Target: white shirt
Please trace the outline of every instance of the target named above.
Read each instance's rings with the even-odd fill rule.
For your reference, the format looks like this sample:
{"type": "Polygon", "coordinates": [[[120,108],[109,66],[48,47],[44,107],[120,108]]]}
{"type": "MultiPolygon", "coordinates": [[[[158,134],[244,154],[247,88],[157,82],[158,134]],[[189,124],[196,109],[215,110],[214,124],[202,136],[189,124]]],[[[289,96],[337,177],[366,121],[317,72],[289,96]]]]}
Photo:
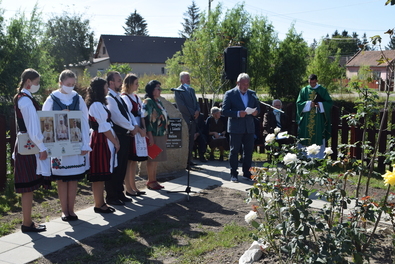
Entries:
{"type": "MultiPolygon", "coordinates": [[[[121,127],[130,131],[134,130],[134,125],[132,124],[136,124],[136,122],[131,114],[129,114],[128,109],[125,109],[129,117],[129,121],[123,116],[118,107],[118,104],[114,98],[109,95],[106,96],[106,97],[108,105],[107,106],[108,109],[111,113],[111,120],[117,125],[121,127]]],[[[116,92],[111,89],[109,89],[109,94],[111,94],[115,97],[121,102],[120,100],[121,100],[119,93],[116,92]]]]}

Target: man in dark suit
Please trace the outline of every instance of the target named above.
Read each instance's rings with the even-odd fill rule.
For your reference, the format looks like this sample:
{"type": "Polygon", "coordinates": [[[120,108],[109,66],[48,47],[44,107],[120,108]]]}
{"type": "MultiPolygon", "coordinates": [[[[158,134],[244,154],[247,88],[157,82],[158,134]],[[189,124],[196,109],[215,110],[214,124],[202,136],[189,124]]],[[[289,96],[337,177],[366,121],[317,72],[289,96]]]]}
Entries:
{"type": "Polygon", "coordinates": [[[194,136],[196,131],[197,123],[197,119],[200,113],[200,107],[198,103],[196,98],[195,91],[190,85],[190,76],[188,72],[180,72],[180,80],[181,84],[178,88],[174,89],[175,93],[175,99],[178,110],[180,111],[184,119],[188,126],[189,136],[189,140],[188,144],[189,150],[189,157],[188,162],[191,162],[187,166],[195,165],[189,160],[192,156],[192,152],[194,144],[194,136]]]}
{"type": "Polygon", "coordinates": [[[237,79],[237,86],[225,93],[223,101],[222,110],[224,116],[228,117],[228,125],[227,130],[230,135],[230,155],[229,159],[231,168],[231,182],[238,182],[238,154],[241,147],[243,146],[244,155],[243,156],[243,166],[242,164],[243,176],[247,179],[251,179],[251,173],[249,172],[252,162],[252,156],[254,145],[254,136],[255,130],[254,117],[257,116],[260,110],[259,101],[254,91],[248,89],[249,87],[250,79],[247,73],[241,73],[237,79]]]}
{"type": "MultiPolygon", "coordinates": [[[[281,133],[286,131],[290,133],[289,128],[289,123],[288,116],[284,113],[281,112],[277,110],[277,109],[282,110],[282,103],[279,99],[275,99],[274,101],[273,99],[272,106],[276,109],[272,109],[268,112],[264,114],[263,125],[263,136],[265,137],[269,134],[274,133],[274,129],[277,127],[280,128],[281,133]]],[[[281,144],[288,143],[289,139],[281,139],[277,141],[281,144]]]]}

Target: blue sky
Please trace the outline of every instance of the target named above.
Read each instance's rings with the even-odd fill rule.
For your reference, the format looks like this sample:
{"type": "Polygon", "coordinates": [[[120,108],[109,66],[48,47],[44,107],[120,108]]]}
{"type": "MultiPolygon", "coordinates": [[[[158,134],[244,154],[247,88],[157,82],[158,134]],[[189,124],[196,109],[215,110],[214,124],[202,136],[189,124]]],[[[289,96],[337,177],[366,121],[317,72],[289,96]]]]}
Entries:
{"type": "MultiPolygon", "coordinates": [[[[395,21],[393,17],[395,6],[384,6],[385,0],[333,0],[329,1],[315,0],[282,0],[276,1],[270,0],[244,0],[246,11],[252,14],[266,16],[273,25],[280,39],[284,38],[292,23],[295,23],[295,27],[308,43],[312,43],[314,39],[319,40],[327,34],[331,35],[336,29],[340,32],[346,30],[350,33],[357,32],[361,38],[366,31],[367,37],[381,35],[385,46],[389,40],[388,36],[383,34],[387,30],[395,27],[395,21]]],[[[89,18],[97,39],[102,34],[124,34],[125,20],[135,9],[147,20],[149,35],[155,36],[178,37],[178,32],[182,29],[183,15],[191,4],[193,0],[175,0],[171,1],[157,0],[74,0],[61,1],[57,0],[38,0],[38,6],[45,20],[54,14],[58,15],[64,11],[83,13],[85,18],[89,18]]],[[[0,0],[0,7],[5,10],[4,15],[6,19],[14,16],[20,9],[29,15],[35,3],[31,0],[0,0]]],[[[218,3],[222,3],[223,9],[232,8],[242,1],[232,0],[213,0],[211,4],[213,9],[218,3]]],[[[203,11],[208,11],[208,0],[195,0],[196,5],[203,11]]]]}

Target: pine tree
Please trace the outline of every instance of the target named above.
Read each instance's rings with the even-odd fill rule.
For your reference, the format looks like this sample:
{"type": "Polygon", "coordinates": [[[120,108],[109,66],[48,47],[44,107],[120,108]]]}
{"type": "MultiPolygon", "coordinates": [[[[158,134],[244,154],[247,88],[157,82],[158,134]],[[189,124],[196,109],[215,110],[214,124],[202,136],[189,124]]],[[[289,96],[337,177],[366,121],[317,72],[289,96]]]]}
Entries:
{"type": "Polygon", "coordinates": [[[395,36],[392,36],[387,46],[386,47],[387,50],[395,50],[395,36]]]}
{"type": "Polygon", "coordinates": [[[125,31],[125,35],[133,35],[144,36],[148,36],[147,24],[144,18],[135,10],[131,15],[127,18],[125,23],[127,27],[123,27],[125,31]]]}
{"type": "Polygon", "coordinates": [[[194,1],[192,1],[192,5],[188,7],[188,11],[184,14],[184,23],[181,23],[183,27],[183,31],[179,31],[180,36],[184,38],[191,38],[193,33],[198,26],[198,25],[200,21],[199,17],[200,15],[200,11],[198,7],[196,5],[194,1]]]}

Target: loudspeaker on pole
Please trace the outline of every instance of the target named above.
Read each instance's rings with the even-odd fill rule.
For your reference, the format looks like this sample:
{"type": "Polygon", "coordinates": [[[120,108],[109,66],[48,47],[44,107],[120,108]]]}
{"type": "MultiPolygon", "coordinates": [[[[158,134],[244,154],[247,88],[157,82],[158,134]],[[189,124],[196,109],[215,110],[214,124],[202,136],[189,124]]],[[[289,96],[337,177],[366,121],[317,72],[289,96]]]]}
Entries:
{"type": "Polygon", "coordinates": [[[226,79],[232,80],[236,80],[239,74],[245,72],[247,72],[247,48],[240,46],[230,46],[225,49],[224,54],[224,63],[225,67],[226,79]]]}

